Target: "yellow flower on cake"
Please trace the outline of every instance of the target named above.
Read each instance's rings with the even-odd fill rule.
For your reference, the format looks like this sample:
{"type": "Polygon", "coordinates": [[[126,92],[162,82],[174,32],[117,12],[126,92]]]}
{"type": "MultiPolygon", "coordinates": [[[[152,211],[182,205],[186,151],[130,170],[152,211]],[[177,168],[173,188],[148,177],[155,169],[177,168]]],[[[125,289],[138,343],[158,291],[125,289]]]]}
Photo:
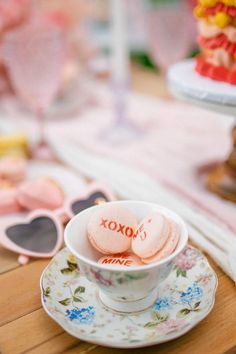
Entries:
{"type": "Polygon", "coordinates": [[[215,17],[215,23],[218,27],[223,28],[224,28],[230,24],[231,20],[230,15],[229,17],[226,13],[222,12],[218,12],[215,17]]]}

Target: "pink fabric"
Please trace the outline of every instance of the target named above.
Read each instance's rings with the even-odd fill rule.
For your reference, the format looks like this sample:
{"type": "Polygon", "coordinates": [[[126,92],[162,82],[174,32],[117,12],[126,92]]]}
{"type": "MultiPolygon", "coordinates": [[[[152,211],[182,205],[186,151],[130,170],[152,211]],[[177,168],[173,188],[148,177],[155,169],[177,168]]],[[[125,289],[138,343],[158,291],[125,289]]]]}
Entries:
{"type": "MultiPolygon", "coordinates": [[[[222,200],[205,189],[203,181],[199,178],[197,171],[200,166],[209,162],[223,160],[227,155],[230,149],[229,122],[228,118],[190,105],[172,101],[163,101],[136,94],[131,95],[129,101],[129,118],[141,127],[144,132],[138,138],[112,145],[101,137],[102,132],[111,128],[114,117],[110,98],[106,90],[100,89],[95,90],[98,104],[70,118],[50,122],[50,134],[56,134],[65,145],[67,140],[97,153],[103,154],[133,166],[138,167],[159,181],[165,186],[201,209],[206,215],[210,215],[236,233],[236,206],[232,203],[222,200]]],[[[27,119],[27,128],[29,124],[27,119]]]]}

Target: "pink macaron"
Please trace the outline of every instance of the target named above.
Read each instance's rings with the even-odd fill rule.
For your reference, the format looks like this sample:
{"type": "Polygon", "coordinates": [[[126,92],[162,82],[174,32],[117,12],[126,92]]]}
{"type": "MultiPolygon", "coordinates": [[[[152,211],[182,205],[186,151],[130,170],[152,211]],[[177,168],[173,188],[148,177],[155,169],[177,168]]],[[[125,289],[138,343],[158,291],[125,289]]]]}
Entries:
{"type": "Polygon", "coordinates": [[[64,200],[64,196],[63,192],[59,186],[53,180],[45,178],[36,180],[28,181],[19,186],[17,196],[18,203],[23,207],[28,210],[33,210],[43,208],[41,209],[46,209],[53,210],[59,208],[63,205],[64,200]]]}
{"type": "Polygon", "coordinates": [[[110,255],[104,256],[98,260],[98,263],[102,264],[109,265],[116,267],[128,267],[139,266],[144,265],[142,261],[141,261],[139,257],[130,252],[125,252],[123,253],[114,255],[110,255]]]}
{"type": "Polygon", "coordinates": [[[1,215],[5,214],[16,213],[14,212],[19,212],[22,210],[21,207],[17,201],[16,194],[16,189],[14,188],[3,188],[5,189],[0,189],[0,213],[1,215]]]}
{"type": "Polygon", "coordinates": [[[142,259],[151,257],[155,255],[158,251],[162,249],[168,238],[169,234],[170,227],[168,219],[163,215],[157,212],[153,212],[141,221],[137,228],[136,232],[132,240],[132,251],[142,259]]]}
{"type": "Polygon", "coordinates": [[[119,204],[113,205],[106,203],[100,208],[94,212],[90,219],[87,227],[88,237],[90,242],[95,249],[104,254],[112,254],[121,253],[126,251],[130,248],[133,235],[135,230],[137,226],[137,220],[134,214],[126,208],[120,206],[119,204]]]}
{"type": "Polygon", "coordinates": [[[0,179],[3,179],[16,183],[24,179],[26,175],[26,171],[27,163],[25,159],[20,157],[8,156],[7,156],[0,159],[0,179]]]}
{"type": "Polygon", "coordinates": [[[14,187],[14,183],[12,183],[12,182],[5,179],[1,179],[0,177],[0,190],[3,189],[15,188],[14,187]]]}
{"type": "Polygon", "coordinates": [[[153,256],[148,258],[142,258],[142,262],[146,264],[162,260],[162,259],[166,258],[172,254],[175,250],[178,244],[180,237],[180,231],[179,227],[174,221],[170,220],[169,219],[170,225],[170,229],[168,238],[166,242],[162,248],[153,256]]]}

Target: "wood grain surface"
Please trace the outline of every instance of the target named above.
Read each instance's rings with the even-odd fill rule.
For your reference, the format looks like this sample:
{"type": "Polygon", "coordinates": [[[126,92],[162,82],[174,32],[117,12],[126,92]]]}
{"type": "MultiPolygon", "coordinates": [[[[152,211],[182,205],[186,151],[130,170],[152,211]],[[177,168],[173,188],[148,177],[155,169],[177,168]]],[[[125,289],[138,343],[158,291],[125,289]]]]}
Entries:
{"type": "MultiPolygon", "coordinates": [[[[208,257],[219,278],[219,286],[217,292],[215,305],[209,316],[188,333],[180,338],[170,342],[147,348],[123,350],[107,348],[83,342],[69,335],[50,318],[41,307],[39,283],[40,276],[48,261],[44,260],[35,260],[23,267],[19,266],[17,262],[17,256],[12,253],[0,248],[0,354],[19,354],[23,353],[38,354],[56,354],[60,353],[69,354],[107,354],[130,353],[137,354],[141,353],[152,354],[236,354],[236,289],[234,283],[216,266],[212,260],[208,257]]],[[[155,96],[160,96],[170,99],[162,79],[153,73],[144,71],[139,68],[133,67],[133,85],[138,91],[155,96]]]]}

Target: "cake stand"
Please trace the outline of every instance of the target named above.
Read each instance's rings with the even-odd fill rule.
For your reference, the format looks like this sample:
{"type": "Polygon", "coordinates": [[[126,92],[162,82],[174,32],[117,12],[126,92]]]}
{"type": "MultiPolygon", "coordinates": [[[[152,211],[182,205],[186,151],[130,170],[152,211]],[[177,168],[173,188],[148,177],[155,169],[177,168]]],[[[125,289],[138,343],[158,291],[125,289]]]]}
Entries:
{"type": "MultiPolygon", "coordinates": [[[[216,111],[226,115],[236,117],[236,86],[224,83],[214,81],[210,79],[201,76],[194,70],[195,63],[195,59],[189,59],[173,65],[169,70],[168,75],[168,82],[171,93],[179,99],[181,99],[208,109],[216,111]]],[[[210,170],[207,179],[207,185],[208,189],[226,199],[236,203],[236,125],[232,130],[233,144],[233,148],[227,160],[209,169],[210,170]]]]}

